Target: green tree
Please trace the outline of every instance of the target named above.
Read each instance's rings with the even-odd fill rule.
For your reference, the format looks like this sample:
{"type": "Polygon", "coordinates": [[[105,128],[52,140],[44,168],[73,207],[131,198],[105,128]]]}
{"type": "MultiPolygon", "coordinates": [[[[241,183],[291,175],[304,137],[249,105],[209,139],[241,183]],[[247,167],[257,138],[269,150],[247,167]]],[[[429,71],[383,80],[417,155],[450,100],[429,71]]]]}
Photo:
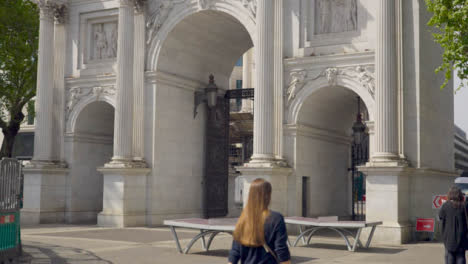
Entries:
{"type": "Polygon", "coordinates": [[[0,158],[5,157],[11,157],[15,138],[25,117],[23,109],[35,95],[38,45],[39,23],[39,13],[36,4],[26,0],[0,0],[0,127],[4,135],[4,139],[0,152],[0,158]]]}
{"type": "Polygon", "coordinates": [[[468,79],[468,0],[425,0],[428,10],[434,14],[428,23],[428,25],[433,26],[438,30],[433,35],[436,41],[441,45],[444,50],[443,57],[443,63],[436,69],[436,73],[443,71],[445,72],[445,81],[441,87],[443,89],[452,77],[452,73],[454,69],[458,69],[458,76],[462,81],[460,86],[458,89],[465,85],[463,80],[468,79]]]}

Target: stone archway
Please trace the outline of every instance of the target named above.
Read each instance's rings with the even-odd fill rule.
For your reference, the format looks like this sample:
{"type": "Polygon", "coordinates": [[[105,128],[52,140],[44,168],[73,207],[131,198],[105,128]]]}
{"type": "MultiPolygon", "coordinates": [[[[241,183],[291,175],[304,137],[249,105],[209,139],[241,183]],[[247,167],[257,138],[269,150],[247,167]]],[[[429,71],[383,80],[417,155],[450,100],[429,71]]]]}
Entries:
{"type": "Polygon", "coordinates": [[[103,203],[103,175],[96,170],[111,160],[113,150],[114,118],[114,107],[105,101],[94,101],[83,106],[76,115],[76,121],[73,125],[73,130],[68,133],[66,137],[66,150],[70,169],[66,200],[66,222],[71,223],[97,223],[97,214],[102,211],[103,203]]]}
{"type": "MultiPolygon", "coordinates": [[[[208,109],[205,105],[198,106],[198,113],[194,119],[194,91],[201,91],[206,87],[209,75],[213,73],[221,97],[229,87],[229,79],[234,66],[240,57],[253,46],[252,34],[254,30],[253,19],[240,1],[228,2],[216,2],[204,9],[194,5],[185,5],[173,8],[177,15],[170,16],[158,33],[156,43],[149,50],[147,59],[149,68],[153,71],[151,75],[147,75],[147,87],[155,93],[155,99],[153,103],[155,126],[153,141],[154,149],[154,160],[157,164],[153,169],[150,184],[154,195],[149,203],[149,209],[151,216],[151,223],[161,223],[163,215],[168,219],[173,215],[179,217],[202,216],[203,186],[210,183],[204,182],[204,177],[207,172],[207,144],[209,137],[213,137],[211,126],[208,121],[219,117],[218,113],[213,115],[217,110],[208,109]]],[[[216,183],[222,191],[224,183],[216,183]]],[[[224,191],[218,195],[228,195],[224,191]]],[[[216,212],[214,216],[222,216],[216,212]]]]}
{"type": "Polygon", "coordinates": [[[286,119],[288,123],[285,127],[285,153],[294,168],[297,181],[297,189],[298,213],[302,210],[303,215],[310,216],[318,216],[335,215],[348,218],[351,214],[352,180],[349,170],[351,166],[351,159],[352,127],[357,115],[357,98],[360,98],[362,109],[360,113],[364,114],[370,136],[370,151],[372,151],[373,141],[373,113],[374,101],[371,86],[366,87],[357,79],[344,74],[344,71],[336,68],[329,68],[313,76],[308,82],[305,78],[295,81],[292,77],[286,100],[287,104],[286,119]],[[334,76],[327,75],[327,71],[338,73],[334,76]],[[295,94],[291,95],[292,88],[296,88],[295,94]],[[291,86],[300,83],[295,87],[291,86]]]}

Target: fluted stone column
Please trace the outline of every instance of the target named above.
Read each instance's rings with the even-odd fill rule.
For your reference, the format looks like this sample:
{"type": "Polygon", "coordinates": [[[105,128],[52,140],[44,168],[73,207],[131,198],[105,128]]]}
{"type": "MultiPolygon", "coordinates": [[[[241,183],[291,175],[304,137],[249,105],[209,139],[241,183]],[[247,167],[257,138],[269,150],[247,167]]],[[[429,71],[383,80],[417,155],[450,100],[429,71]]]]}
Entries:
{"type": "Polygon", "coordinates": [[[375,130],[375,151],[372,158],[372,162],[377,163],[384,163],[399,161],[398,120],[398,104],[397,100],[398,96],[397,57],[398,55],[397,49],[396,28],[396,5],[395,0],[380,0],[377,18],[377,33],[378,31],[376,54],[376,107],[375,130]]]}
{"type": "Polygon", "coordinates": [[[34,154],[33,161],[37,163],[51,163],[53,158],[54,136],[53,130],[54,126],[53,122],[54,74],[54,47],[53,43],[54,35],[54,4],[50,1],[39,1],[38,3],[40,10],[40,22],[39,45],[37,81],[36,112],[36,118],[34,148],[34,154]]]}
{"type": "Polygon", "coordinates": [[[145,52],[145,15],[143,7],[136,7],[137,12],[134,19],[135,29],[134,40],[135,38],[134,57],[134,109],[133,122],[134,132],[133,150],[134,160],[138,162],[144,162],[143,154],[144,138],[144,105],[145,101],[144,88],[145,52]]]}
{"type": "MultiPolygon", "coordinates": [[[[249,88],[254,88],[252,84],[253,84],[252,76],[253,74],[253,69],[252,65],[253,61],[253,48],[244,53],[243,57],[242,80],[242,84],[244,89],[249,88]]],[[[241,111],[244,112],[252,112],[252,100],[248,99],[243,99],[242,103],[242,107],[241,111]]]]}
{"type": "Polygon", "coordinates": [[[279,160],[283,158],[283,111],[284,107],[283,100],[284,80],[283,53],[283,0],[275,0],[275,25],[274,30],[275,34],[274,43],[274,112],[274,122],[275,132],[274,149],[275,157],[279,160]]]}
{"type": "Polygon", "coordinates": [[[65,154],[64,153],[65,110],[64,112],[66,99],[65,90],[65,73],[67,34],[68,10],[66,6],[59,6],[57,11],[55,13],[55,29],[54,48],[55,52],[54,57],[54,108],[53,113],[54,129],[54,133],[56,136],[54,139],[53,160],[57,160],[63,162],[65,154]]]}
{"type": "Polygon", "coordinates": [[[282,59],[279,58],[282,45],[281,43],[275,45],[275,41],[282,41],[282,37],[275,29],[280,28],[278,24],[282,18],[281,9],[275,14],[275,5],[282,6],[282,0],[259,0],[257,8],[257,40],[255,48],[256,84],[255,89],[254,112],[254,146],[252,160],[243,166],[236,168],[241,172],[244,182],[244,190],[243,194],[244,206],[246,205],[251,182],[257,178],[262,178],[270,182],[272,186],[271,208],[286,215],[290,215],[295,214],[295,210],[288,202],[296,193],[289,188],[294,180],[290,175],[292,175],[292,169],[285,166],[285,163],[278,160],[275,151],[275,136],[279,134],[277,129],[279,124],[277,117],[281,111],[275,106],[282,101],[277,99],[281,94],[278,89],[282,88],[280,75],[282,70],[282,59]]]}
{"type": "MultiPolygon", "coordinates": [[[[397,49],[397,43],[399,36],[396,32],[396,0],[379,0],[379,8],[377,14],[377,28],[376,69],[376,86],[375,137],[372,141],[372,131],[370,131],[371,141],[375,146],[371,148],[372,159],[367,165],[359,168],[366,174],[366,221],[381,221],[382,225],[378,226],[374,234],[375,243],[396,244],[404,243],[410,240],[412,227],[409,216],[409,202],[412,198],[410,180],[411,171],[404,160],[400,159],[399,152],[398,98],[397,49]]],[[[363,238],[369,234],[363,232],[363,238]]],[[[370,129],[372,129],[372,124],[368,124],[370,129]]]]}
{"type": "Polygon", "coordinates": [[[117,93],[115,115],[114,146],[114,156],[111,162],[98,169],[104,176],[103,209],[98,215],[98,225],[103,226],[125,227],[130,226],[144,226],[146,222],[146,192],[147,176],[150,172],[143,160],[143,119],[139,114],[143,113],[144,94],[144,20],[143,9],[146,1],[140,0],[120,0],[118,30],[117,73],[116,87],[117,93]],[[135,17],[135,8],[137,13],[135,17]]]}
{"type": "Polygon", "coordinates": [[[106,165],[113,167],[130,167],[133,160],[133,114],[134,110],[133,105],[133,86],[134,48],[134,0],[120,0],[118,31],[117,63],[116,84],[116,100],[114,138],[114,155],[111,163],[106,165]]]}
{"type": "Polygon", "coordinates": [[[32,162],[23,169],[24,177],[24,202],[22,212],[21,222],[30,224],[49,223],[56,223],[64,221],[66,206],[66,177],[68,173],[64,163],[60,162],[63,134],[62,126],[63,122],[63,104],[64,96],[65,36],[64,13],[67,7],[59,1],[43,0],[36,1],[40,9],[39,56],[38,55],[36,110],[35,138],[34,155],[32,162]],[[54,29],[54,14],[57,19],[57,24],[54,29]]]}
{"type": "Polygon", "coordinates": [[[253,154],[251,163],[269,163],[275,159],[274,152],[274,137],[275,133],[274,126],[274,38],[274,1],[268,0],[259,0],[257,8],[257,28],[256,63],[256,80],[254,108],[255,109],[254,120],[254,143],[253,154]]]}

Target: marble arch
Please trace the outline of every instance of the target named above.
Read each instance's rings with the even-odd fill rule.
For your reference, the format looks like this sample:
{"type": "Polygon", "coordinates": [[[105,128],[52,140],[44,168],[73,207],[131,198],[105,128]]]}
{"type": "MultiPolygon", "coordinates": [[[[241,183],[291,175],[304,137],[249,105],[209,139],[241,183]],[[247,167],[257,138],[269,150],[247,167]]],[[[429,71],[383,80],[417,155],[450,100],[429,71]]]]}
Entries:
{"type": "MultiPolygon", "coordinates": [[[[204,169],[200,157],[204,155],[205,113],[193,118],[194,92],[202,89],[212,68],[200,67],[209,62],[218,73],[219,87],[225,89],[230,68],[249,46],[255,46],[255,84],[253,152],[250,162],[236,169],[244,176],[244,189],[257,177],[269,179],[273,186],[272,208],[286,215],[301,215],[301,176],[293,154],[296,144],[289,134],[297,122],[300,110],[310,97],[319,98],[330,84],[346,88],[347,94],[357,93],[364,101],[374,122],[374,151],[369,163],[360,168],[367,180],[366,220],[383,221],[383,225],[376,230],[375,239],[388,244],[400,244],[410,240],[416,217],[435,218],[437,213],[429,206],[423,206],[417,201],[431,201],[432,195],[443,193],[454,179],[453,112],[453,91],[451,86],[439,91],[443,77],[432,72],[441,62],[439,45],[429,41],[431,34],[425,19],[429,16],[423,6],[401,0],[63,0],[36,0],[40,9],[40,24],[34,158],[25,171],[25,193],[22,221],[33,223],[67,222],[64,216],[76,213],[67,201],[67,190],[80,189],[69,177],[79,177],[100,165],[78,162],[69,140],[82,140],[96,144],[96,138],[71,137],[78,116],[90,102],[105,101],[115,108],[113,135],[105,138],[113,159],[97,170],[104,176],[103,208],[98,217],[98,225],[125,226],[158,226],[166,219],[200,216],[200,184],[204,169]],[[221,49],[213,49],[214,41],[209,48],[195,35],[171,35],[192,18],[203,19],[204,14],[214,15],[198,24],[186,27],[207,36],[216,41],[216,37],[224,38],[221,49]],[[243,30],[238,43],[234,37],[226,38],[222,22],[239,26],[230,28],[243,30]],[[230,43],[233,47],[229,57],[222,53],[230,43]],[[157,31],[146,25],[151,17],[157,31]],[[109,51],[106,56],[96,56],[96,51],[109,51]],[[363,70],[359,65],[375,67],[372,71],[363,70]],[[165,43],[170,43],[172,49],[165,49],[165,43]],[[114,189],[117,180],[122,189],[114,189]],[[213,25],[222,28],[212,32],[213,25]],[[382,204],[388,209],[382,214],[382,204]],[[196,52],[200,46],[205,52],[196,52]],[[328,19],[337,16],[341,19],[328,19]]],[[[313,129],[299,127],[300,132],[315,136],[328,136],[313,129]]],[[[322,175],[319,156],[315,165],[305,159],[306,166],[319,168],[315,175],[322,175]]],[[[327,153],[326,144],[308,148],[327,153]]]]}

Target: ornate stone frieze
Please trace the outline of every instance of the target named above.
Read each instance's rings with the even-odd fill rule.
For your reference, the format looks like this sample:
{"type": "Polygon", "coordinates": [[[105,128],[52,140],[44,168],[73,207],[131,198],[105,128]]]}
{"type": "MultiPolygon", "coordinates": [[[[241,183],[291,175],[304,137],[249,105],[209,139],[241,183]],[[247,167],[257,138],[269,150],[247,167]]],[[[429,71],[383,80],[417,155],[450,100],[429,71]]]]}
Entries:
{"type": "Polygon", "coordinates": [[[168,17],[170,13],[176,5],[181,4],[188,0],[157,0],[159,1],[154,1],[153,8],[150,8],[148,18],[146,23],[147,33],[147,44],[150,44],[168,17]]]}
{"type": "Polygon", "coordinates": [[[316,0],[315,3],[316,16],[315,29],[316,34],[338,33],[342,32],[353,31],[357,29],[357,0],[316,0]]]}
{"type": "Polygon", "coordinates": [[[116,92],[115,86],[111,85],[112,86],[108,86],[82,87],[75,87],[68,90],[67,92],[66,109],[65,108],[66,114],[66,119],[68,119],[70,114],[73,110],[76,105],[83,99],[89,97],[95,97],[96,102],[97,101],[101,100],[101,97],[106,96],[115,96],[116,92]]]}
{"type": "Polygon", "coordinates": [[[359,66],[335,67],[328,67],[324,69],[317,74],[314,74],[305,70],[296,70],[290,73],[290,80],[285,94],[286,100],[286,105],[289,105],[294,100],[296,96],[305,85],[308,82],[316,80],[320,78],[325,78],[330,86],[335,86],[339,77],[346,77],[357,80],[374,99],[375,89],[374,65],[357,65],[359,66]]]}

